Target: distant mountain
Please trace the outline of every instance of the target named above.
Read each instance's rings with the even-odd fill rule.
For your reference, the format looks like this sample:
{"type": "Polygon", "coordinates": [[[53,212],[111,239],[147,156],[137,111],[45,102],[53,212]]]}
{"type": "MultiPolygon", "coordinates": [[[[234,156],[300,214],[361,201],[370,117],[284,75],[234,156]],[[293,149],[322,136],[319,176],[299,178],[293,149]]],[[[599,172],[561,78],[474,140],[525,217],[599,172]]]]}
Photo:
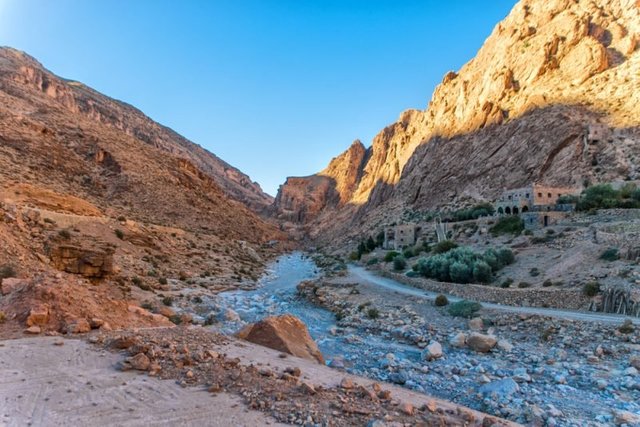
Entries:
{"type": "Polygon", "coordinates": [[[312,236],[330,237],[336,235],[345,236],[345,227],[355,231],[398,218],[404,210],[427,210],[446,205],[459,206],[482,200],[491,200],[505,188],[519,186],[533,181],[580,187],[590,182],[640,178],[639,156],[640,92],[640,6],[636,0],[581,1],[565,0],[522,0],[495,28],[475,57],[458,71],[446,73],[425,110],[404,111],[397,122],[385,128],[374,138],[372,146],[362,153],[352,156],[353,146],[333,162],[341,163],[311,177],[291,178],[281,187],[273,208],[281,219],[306,226],[312,236]],[[588,139],[589,129],[599,126],[606,135],[598,141],[588,139]],[[334,221],[338,211],[344,221],[334,221]],[[314,185],[321,178],[324,185],[314,185]]]}

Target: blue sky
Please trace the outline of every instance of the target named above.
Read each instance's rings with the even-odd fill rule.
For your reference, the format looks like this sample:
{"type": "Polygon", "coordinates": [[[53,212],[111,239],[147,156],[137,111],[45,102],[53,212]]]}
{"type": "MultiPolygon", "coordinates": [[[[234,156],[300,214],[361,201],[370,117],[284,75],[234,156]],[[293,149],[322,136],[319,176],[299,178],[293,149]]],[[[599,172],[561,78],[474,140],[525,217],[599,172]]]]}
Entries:
{"type": "Polygon", "coordinates": [[[448,70],[456,70],[473,57],[493,28],[514,6],[516,0],[469,1],[393,0],[227,0],[199,1],[139,0],[0,0],[0,43],[26,51],[58,75],[82,82],[106,94],[134,105],[155,120],[170,127],[249,174],[273,195],[286,176],[311,174],[323,168],[358,137],[368,146],[375,134],[409,108],[425,109],[433,90],[448,70]]]}

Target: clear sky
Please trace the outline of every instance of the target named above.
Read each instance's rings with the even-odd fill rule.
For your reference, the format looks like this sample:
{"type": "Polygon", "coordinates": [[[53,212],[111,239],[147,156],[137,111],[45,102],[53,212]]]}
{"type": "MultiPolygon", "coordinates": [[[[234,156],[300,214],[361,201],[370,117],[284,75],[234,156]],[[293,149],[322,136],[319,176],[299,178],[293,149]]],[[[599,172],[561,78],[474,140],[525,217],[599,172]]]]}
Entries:
{"type": "Polygon", "coordinates": [[[395,121],[402,110],[412,108],[425,109],[433,90],[448,70],[456,70],[473,57],[493,28],[514,6],[516,0],[315,0],[213,0],[207,1],[135,0],[0,0],[0,43],[28,52],[57,75],[82,82],[106,94],[134,105],[155,120],[170,127],[234,165],[260,183],[265,191],[274,194],[286,176],[316,173],[358,138],[369,146],[373,137],[385,126],[395,121]]]}

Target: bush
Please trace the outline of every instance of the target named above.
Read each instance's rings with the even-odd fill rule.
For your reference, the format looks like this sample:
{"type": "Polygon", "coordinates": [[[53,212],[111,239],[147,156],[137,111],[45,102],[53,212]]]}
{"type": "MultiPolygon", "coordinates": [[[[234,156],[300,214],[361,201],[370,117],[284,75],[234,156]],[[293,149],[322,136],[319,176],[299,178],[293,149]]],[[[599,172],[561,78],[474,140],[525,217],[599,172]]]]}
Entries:
{"type": "Polygon", "coordinates": [[[576,205],[576,209],[582,211],[589,211],[599,209],[603,209],[620,208],[624,209],[635,208],[640,208],[640,199],[638,199],[638,189],[634,184],[628,183],[620,189],[616,190],[609,184],[601,184],[592,186],[583,191],[576,205]]]}
{"type": "Polygon", "coordinates": [[[393,262],[393,266],[394,270],[399,271],[406,269],[407,263],[404,257],[399,255],[394,258],[393,262]]]}
{"type": "Polygon", "coordinates": [[[442,307],[440,306],[445,306],[449,304],[448,298],[444,295],[442,294],[438,294],[440,295],[437,295],[434,301],[435,306],[442,307]]]}
{"type": "Polygon", "coordinates": [[[376,319],[379,317],[379,313],[378,309],[372,307],[367,310],[367,316],[371,319],[376,319]]]}
{"type": "Polygon", "coordinates": [[[158,280],[158,282],[162,285],[167,285],[168,281],[167,278],[163,277],[159,277],[158,280]]]}
{"type": "Polygon", "coordinates": [[[125,239],[124,238],[124,232],[122,230],[118,229],[116,229],[115,232],[116,237],[121,240],[125,239]]]}
{"type": "Polygon", "coordinates": [[[400,255],[399,252],[395,251],[389,251],[391,252],[387,252],[384,257],[384,261],[388,263],[388,262],[392,262],[396,256],[400,255]]]}
{"type": "Polygon", "coordinates": [[[126,217],[121,215],[122,216],[118,216],[117,220],[121,222],[125,222],[126,221],[126,217]]]}
{"type": "Polygon", "coordinates": [[[635,329],[633,323],[630,319],[626,319],[623,323],[618,329],[619,332],[624,334],[628,334],[633,333],[635,329]]]}
{"type": "Polygon", "coordinates": [[[609,248],[603,252],[600,256],[599,258],[602,260],[611,262],[615,261],[619,259],[619,252],[617,248],[609,248]]]}
{"type": "Polygon", "coordinates": [[[366,264],[370,266],[373,265],[378,264],[379,261],[378,258],[374,258],[376,257],[369,259],[366,264]]]}
{"type": "Polygon", "coordinates": [[[415,256],[416,255],[413,249],[412,248],[408,248],[403,251],[403,257],[406,258],[411,258],[415,256]]]}
{"type": "Polygon", "coordinates": [[[553,282],[549,279],[546,279],[542,284],[543,287],[549,287],[553,286],[553,282]]]}
{"type": "Polygon", "coordinates": [[[435,245],[434,246],[431,251],[434,254],[442,254],[448,252],[453,249],[458,248],[458,244],[451,240],[445,240],[441,242],[440,242],[435,245]]]}
{"type": "Polygon", "coordinates": [[[491,203],[482,203],[476,205],[471,208],[465,209],[461,209],[454,212],[450,215],[451,219],[458,221],[464,221],[474,219],[485,216],[494,215],[492,214],[496,211],[491,203]]]}
{"type": "Polygon", "coordinates": [[[487,262],[479,260],[474,263],[473,272],[473,279],[480,283],[489,283],[492,277],[491,268],[487,262]]]}
{"type": "Polygon", "coordinates": [[[354,251],[350,253],[349,258],[352,261],[358,261],[361,257],[361,255],[356,251],[354,251]]]}
{"type": "Polygon", "coordinates": [[[173,304],[173,298],[170,296],[166,296],[162,299],[162,303],[166,306],[172,306],[173,304]]]}
{"type": "Polygon", "coordinates": [[[600,291],[600,284],[597,282],[587,282],[583,287],[583,293],[585,296],[592,297],[597,295],[600,291]]]}
{"type": "Polygon", "coordinates": [[[501,283],[500,287],[503,288],[509,288],[513,282],[514,282],[512,278],[507,278],[501,283]]]}
{"type": "Polygon", "coordinates": [[[531,283],[523,281],[518,284],[518,288],[524,289],[522,288],[528,288],[532,286],[531,283]]]}
{"type": "Polygon", "coordinates": [[[448,312],[451,316],[458,317],[472,318],[482,307],[481,303],[466,300],[462,300],[449,305],[448,312]]]}
{"type": "Polygon", "coordinates": [[[8,264],[4,264],[6,265],[0,266],[0,279],[17,277],[16,276],[17,274],[15,269],[12,265],[8,264]]]}
{"type": "Polygon", "coordinates": [[[182,322],[182,318],[180,315],[176,314],[169,317],[169,320],[176,325],[180,325],[182,322]]]}
{"type": "Polygon", "coordinates": [[[536,277],[540,275],[540,270],[536,267],[534,267],[529,270],[530,277],[536,277]]]}
{"type": "Polygon", "coordinates": [[[142,281],[139,277],[135,276],[134,276],[131,280],[134,285],[139,286],[142,284],[142,281]]]}
{"type": "Polygon", "coordinates": [[[495,236],[504,234],[508,234],[519,235],[524,229],[524,221],[517,215],[509,216],[501,217],[496,223],[492,228],[491,226],[490,232],[495,236]]]}
{"type": "Polygon", "coordinates": [[[459,261],[455,261],[451,266],[449,271],[451,280],[458,283],[469,283],[473,277],[473,272],[469,265],[459,261]]]}

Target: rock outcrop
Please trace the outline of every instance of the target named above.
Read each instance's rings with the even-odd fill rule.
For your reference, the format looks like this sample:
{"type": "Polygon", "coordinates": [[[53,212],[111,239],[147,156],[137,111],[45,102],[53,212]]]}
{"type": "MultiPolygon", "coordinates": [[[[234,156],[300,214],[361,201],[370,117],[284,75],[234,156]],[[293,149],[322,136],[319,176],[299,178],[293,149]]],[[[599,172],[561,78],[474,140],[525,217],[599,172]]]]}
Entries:
{"type": "Polygon", "coordinates": [[[245,340],[299,357],[315,361],[324,365],[324,358],[318,348],[317,345],[311,337],[304,323],[295,316],[287,314],[275,317],[269,317],[261,321],[246,327],[238,333],[238,337],[245,340]]]}
{"type": "MultiPolygon", "coordinates": [[[[424,111],[410,110],[402,113],[398,121],[382,130],[374,139],[358,171],[349,171],[348,176],[358,176],[357,182],[344,186],[338,178],[343,176],[333,171],[333,191],[341,195],[340,204],[327,204],[326,215],[316,210],[316,220],[311,229],[335,229],[335,210],[348,210],[351,218],[363,223],[363,215],[378,223],[386,210],[393,216],[407,208],[430,209],[446,204],[491,199],[505,187],[515,187],[532,181],[563,185],[581,186],[587,182],[617,179],[638,179],[640,172],[631,159],[638,155],[638,114],[640,79],[640,54],[638,48],[640,29],[640,6],[632,0],[581,1],[561,0],[548,1],[521,0],[495,28],[475,57],[458,71],[447,73],[424,111]],[[609,141],[588,141],[589,126],[601,124],[609,129],[609,141]]],[[[282,194],[290,190],[287,182],[281,189],[282,194]]],[[[275,210],[280,210],[280,198],[276,198],[275,210]]],[[[305,211],[306,203],[299,203],[298,210],[305,211]]],[[[319,233],[335,239],[336,233],[319,233]]],[[[326,175],[324,171],[308,179],[326,175]]],[[[295,185],[305,187],[299,179],[295,185]]]]}

